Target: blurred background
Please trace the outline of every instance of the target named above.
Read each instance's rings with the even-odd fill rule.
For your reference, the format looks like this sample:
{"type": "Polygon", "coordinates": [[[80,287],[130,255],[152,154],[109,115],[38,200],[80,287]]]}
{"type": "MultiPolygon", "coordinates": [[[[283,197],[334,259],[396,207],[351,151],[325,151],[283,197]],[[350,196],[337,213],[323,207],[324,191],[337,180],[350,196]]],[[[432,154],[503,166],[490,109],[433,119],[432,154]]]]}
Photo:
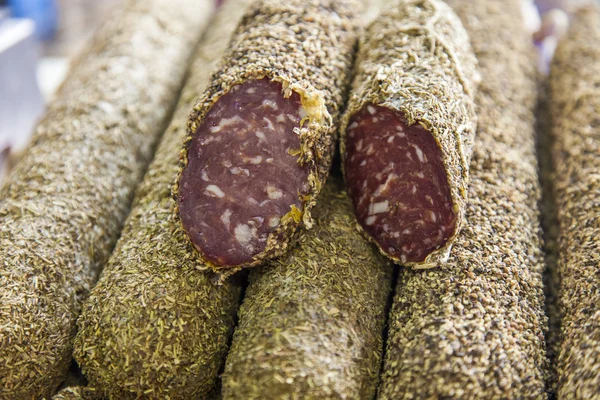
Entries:
{"type": "MultiPolygon", "coordinates": [[[[0,0],[0,185],[8,172],[26,148],[36,123],[48,103],[67,74],[70,59],[84,46],[100,23],[109,17],[112,10],[126,0],[0,0]]],[[[539,54],[539,69],[545,73],[559,38],[568,28],[569,14],[586,3],[599,0],[523,0],[523,10],[526,25],[531,32],[539,54]]]]}

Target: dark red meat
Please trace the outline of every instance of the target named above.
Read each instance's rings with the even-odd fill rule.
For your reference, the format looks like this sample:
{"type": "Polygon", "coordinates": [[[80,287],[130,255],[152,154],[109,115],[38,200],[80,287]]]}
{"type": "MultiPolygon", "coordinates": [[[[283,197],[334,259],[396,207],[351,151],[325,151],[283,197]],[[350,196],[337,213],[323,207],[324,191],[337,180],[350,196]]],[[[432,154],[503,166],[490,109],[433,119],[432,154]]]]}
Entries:
{"type": "Polygon", "coordinates": [[[182,174],[178,199],[180,216],[185,230],[196,248],[210,261],[222,266],[236,266],[251,262],[254,256],[266,250],[267,238],[279,225],[282,217],[290,211],[292,204],[302,210],[301,196],[308,193],[308,168],[298,164],[297,157],[291,155],[290,151],[300,149],[300,139],[295,131],[304,115],[299,95],[294,93],[288,98],[283,97],[281,84],[262,79],[249,81],[234,87],[214,104],[206,115],[191,142],[188,152],[188,163],[182,174]]]}
{"type": "Polygon", "coordinates": [[[383,251],[403,262],[420,262],[425,260],[426,256],[443,245],[453,233],[457,217],[453,210],[450,190],[441,157],[441,152],[432,135],[419,124],[408,126],[404,118],[395,111],[381,106],[368,105],[352,116],[347,131],[345,168],[348,193],[352,200],[358,221],[363,228],[375,241],[383,251]]]}

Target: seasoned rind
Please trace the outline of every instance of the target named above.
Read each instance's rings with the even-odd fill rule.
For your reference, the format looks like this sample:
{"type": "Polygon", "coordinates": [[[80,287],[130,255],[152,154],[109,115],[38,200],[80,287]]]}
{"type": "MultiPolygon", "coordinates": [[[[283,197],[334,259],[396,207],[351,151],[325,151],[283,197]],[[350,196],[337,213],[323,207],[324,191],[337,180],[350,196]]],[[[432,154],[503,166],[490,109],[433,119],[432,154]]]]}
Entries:
{"type": "Polygon", "coordinates": [[[192,51],[213,8],[213,1],[179,0],[128,1],[100,30],[98,36],[72,69],[69,76],[37,127],[30,147],[0,192],[0,312],[0,398],[27,399],[50,396],[65,376],[71,357],[72,340],[75,334],[75,321],[82,303],[113,248],[129,209],[134,192],[152,156],[156,142],[164,130],[180,89],[192,51]]]}
{"type": "Polygon", "coordinates": [[[535,149],[534,116],[537,82],[530,35],[524,28],[519,0],[474,2],[470,0],[448,0],[463,21],[478,59],[482,80],[475,102],[478,115],[478,126],[470,168],[471,180],[465,227],[456,240],[449,261],[438,269],[425,271],[401,270],[389,322],[390,326],[379,399],[424,399],[428,398],[487,399],[545,399],[545,381],[547,370],[544,337],[547,321],[544,311],[544,300],[542,283],[543,261],[541,251],[538,204],[540,196],[535,149]]]}
{"type": "MultiPolygon", "coordinates": [[[[348,106],[342,119],[340,130],[341,137],[340,146],[343,159],[346,155],[345,133],[352,116],[368,104],[377,104],[399,112],[405,117],[409,125],[419,123],[431,133],[439,146],[445,168],[457,222],[455,231],[443,246],[432,252],[421,262],[403,261],[404,266],[419,268],[430,268],[442,263],[448,258],[452,245],[464,223],[464,217],[468,194],[469,166],[477,121],[474,109],[474,98],[480,78],[476,60],[467,34],[458,17],[444,2],[437,0],[410,0],[394,2],[369,26],[361,37],[356,65],[356,71],[348,106]]],[[[397,262],[402,261],[380,248],[383,254],[397,262]]]]}
{"type": "Polygon", "coordinates": [[[210,75],[223,53],[239,19],[251,0],[228,0],[214,18],[198,49],[173,119],[137,192],[133,207],[115,251],[85,305],[78,323],[79,330],[75,342],[75,357],[91,384],[103,393],[119,399],[134,398],[178,399],[203,398],[212,390],[227,349],[241,292],[241,286],[232,279],[218,286],[215,277],[198,258],[184,233],[172,219],[174,203],[169,189],[178,171],[178,150],[185,132],[185,121],[198,93],[207,85],[210,75]]]}
{"type": "Polygon", "coordinates": [[[250,281],[239,315],[239,319],[223,376],[223,399],[370,399],[375,395],[381,362],[386,308],[392,285],[392,265],[355,230],[355,221],[350,201],[342,190],[341,178],[332,176],[324,188],[314,209],[315,226],[302,237],[298,245],[285,256],[250,272],[250,281]]]}
{"type": "Polygon", "coordinates": [[[575,14],[571,29],[559,44],[550,69],[550,109],[552,117],[552,152],[554,169],[554,190],[558,223],[557,256],[558,273],[560,278],[559,304],[562,317],[561,326],[561,341],[557,365],[558,385],[558,397],[567,399],[600,399],[600,310],[600,277],[598,270],[600,263],[600,149],[600,47],[600,9],[596,4],[583,9],[575,14]]]}
{"type": "MultiPolygon", "coordinates": [[[[208,87],[194,106],[188,122],[188,131],[181,154],[181,169],[186,168],[188,146],[205,115],[215,102],[233,87],[250,79],[267,78],[281,83],[286,97],[294,91],[300,95],[303,107],[307,115],[300,129],[301,147],[297,155],[300,163],[309,167],[309,192],[303,200],[303,210],[294,208],[281,218],[281,223],[268,237],[265,250],[254,257],[252,262],[236,266],[222,266],[233,272],[243,267],[252,267],[286,252],[290,244],[297,240],[300,224],[310,228],[313,223],[310,212],[329,173],[333,157],[341,108],[344,104],[346,88],[349,84],[359,25],[358,17],[362,7],[360,2],[352,0],[261,0],[247,12],[234,34],[230,47],[208,87]]],[[[180,173],[173,188],[175,198],[179,190],[180,173]]],[[[221,266],[207,262],[214,270],[220,270],[221,266]]]]}

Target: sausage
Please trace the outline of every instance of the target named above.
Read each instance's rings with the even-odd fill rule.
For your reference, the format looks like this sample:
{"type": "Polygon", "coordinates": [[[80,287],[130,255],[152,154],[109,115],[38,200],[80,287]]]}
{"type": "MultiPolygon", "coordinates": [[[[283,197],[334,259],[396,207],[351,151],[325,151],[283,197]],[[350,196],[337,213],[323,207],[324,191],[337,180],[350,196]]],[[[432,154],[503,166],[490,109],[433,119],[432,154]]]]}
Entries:
{"type": "Polygon", "coordinates": [[[214,387],[218,372],[224,360],[241,295],[241,285],[234,277],[218,285],[215,277],[197,257],[185,234],[171,218],[175,206],[170,190],[179,168],[178,150],[185,135],[185,121],[198,93],[208,84],[211,71],[215,69],[242,15],[252,0],[228,0],[221,7],[200,44],[173,118],[137,192],[132,210],[116,248],[84,307],[78,322],[78,331],[74,345],[74,355],[90,384],[106,396],[118,399],[138,398],[171,399],[205,398],[214,387]]]}
{"type": "Polygon", "coordinates": [[[557,252],[557,267],[560,280],[559,303],[562,317],[561,326],[561,340],[557,364],[558,386],[558,398],[589,399],[600,397],[600,313],[597,308],[600,301],[600,277],[598,273],[598,266],[600,259],[600,217],[598,213],[600,202],[600,180],[598,174],[600,167],[600,118],[598,114],[600,107],[600,50],[597,46],[600,39],[600,7],[594,4],[575,13],[571,29],[560,42],[550,68],[549,84],[550,90],[550,109],[552,117],[551,146],[554,169],[554,195],[558,221],[557,252]]]}
{"type": "Polygon", "coordinates": [[[354,0],[259,0],[247,13],[236,32],[219,70],[213,76],[209,86],[196,103],[190,116],[187,135],[181,155],[181,172],[173,189],[178,206],[176,214],[201,258],[216,270],[236,271],[243,267],[251,267],[284,253],[297,238],[300,226],[311,227],[310,212],[331,166],[339,116],[350,77],[358,26],[359,3],[354,0]]]}
{"type": "Polygon", "coordinates": [[[75,334],[75,322],[83,301],[114,246],[131,204],[136,186],[142,178],[159,137],[163,132],[182,84],[189,59],[214,7],[212,0],[151,0],[129,2],[102,27],[90,46],[74,65],[69,76],[36,129],[31,146],[0,191],[0,309],[0,398],[27,399],[50,396],[64,378],[71,359],[72,340],[75,334]]]}
{"type": "Polygon", "coordinates": [[[534,111],[536,103],[537,84],[531,37],[523,25],[519,0],[474,2],[470,0],[448,0],[449,4],[461,18],[470,36],[483,78],[475,100],[478,122],[470,168],[471,179],[465,225],[455,243],[449,261],[438,269],[422,271],[401,269],[389,321],[389,329],[379,399],[451,398],[470,399],[546,399],[545,382],[547,367],[544,338],[547,320],[544,314],[543,271],[538,203],[540,195],[535,148],[534,111]]]}
{"type": "Polygon", "coordinates": [[[375,396],[381,360],[386,306],[392,286],[392,265],[355,230],[355,220],[349,200],[343,190],[341,177],[331,176],[324,188],[314,209],[315,225],[286,256],[251,271],[249,282],[223,376],[223,399],[270,399],[291,398],[330,399],[334,398],[367,399],[375,396]]]}
{"type": "Polygon", "coordinates": [[[447,259],[451,247],[463,223],[467,196],[469,163],[476,124],[473,99],[479,79],[475,58],[466,33],[459,19],[443,2],[436,0],[394,2],[370,25],[361,39],[356,74],[348,107],[342,121],[341,151],[348,193],[352,200],[359,225],[386,256],[403,265],[418,268],[431,268],[447,259]]]}

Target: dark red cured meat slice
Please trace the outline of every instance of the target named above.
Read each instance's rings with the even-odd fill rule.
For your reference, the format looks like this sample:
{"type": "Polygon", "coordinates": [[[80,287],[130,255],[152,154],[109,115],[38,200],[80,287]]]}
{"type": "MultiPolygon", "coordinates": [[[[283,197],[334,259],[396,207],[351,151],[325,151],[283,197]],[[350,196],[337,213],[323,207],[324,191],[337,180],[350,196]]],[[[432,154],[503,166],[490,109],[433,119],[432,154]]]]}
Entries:
{"type": "Polygon", "coordinates": [[[277,229],[282,217],[290,211],[292,204],[302,210],[301,196],[308,193],[308,167],[300,165],[290,151],[300,149],[300,140],[295,131],[304,115],[299,95],[294,93],[288,98],[283,97],[281,84],[264,79],[248,81],[234,87],[214,104],[206,115],[191,142],[188,151],[188,164],[182,173],[178,198],[179,212],[183,226],[195,247],[202,253],[205,259],[221,266],[236,266],[251,262],[252,258],[266,249],[268,235],[277,229]]]}
{"type": "Polygon", "coordinates": [[[384,252],[404,262],[423,262],[428,254],[444,245],[454,232],[457,218],[453,209],[450,191],[440,151],[432,134],[418,124],[408,126],[405,119],[397,112],[381,106],[367,105],[353,115],[347,128],[345,169],[348,193],[352,200],[358,221],[362,227],[374,240],[384,252]]]}

